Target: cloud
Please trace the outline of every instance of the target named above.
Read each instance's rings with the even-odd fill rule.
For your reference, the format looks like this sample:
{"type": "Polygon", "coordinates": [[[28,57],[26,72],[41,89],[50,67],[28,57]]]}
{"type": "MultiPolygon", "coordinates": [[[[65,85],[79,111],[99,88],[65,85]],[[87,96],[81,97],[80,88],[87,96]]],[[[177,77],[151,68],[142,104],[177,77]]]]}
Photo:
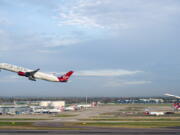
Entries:
{"type": "Polygon", "coordinates": [[[152,23],[165,19],[170,15],[176,14],[180,12],[180,6],[178,2],[177,1],[161,0],[150,0],[152,1],[144,0],[90,0],[75,0],[73,1],[59,5],[58,11],[59,15],[58,14],[59,24],[60,26],[67,25],[83,26],[88,27],[104,28],[109,29],[126,29],[135,27],[140,26],[143,24],[152,23]]]}
{"type": "Polygon", "coordinates": [[[118,80],[114,80],[107,82],[105,85],[105,87],[118,87],[125,86],[136,85],[140,85],[149,84],[152,82],[150,81],[143,80],[137,81],[132,81],[118,80]]]}
{"type": "Polygon", "coordinates": [[[69,46],[77,44],[83,42],[83,40],[70,36],[65,35],[59,36],[58,36],[55,34],[38,33],[30,34],[15,34],[8,31],[5,31],[0,29],[0,52],[10,51],[14,50],[13,51],[27,50],[28,47],[31,50],[38,50],[38,52],[45,53],[54,53],[57,51],[53,50],[54,51],[48,49],[64,46],[69,46]]]}
{"type": "Polygon", "coordinates": [[[104,28],[104,25],[103,25],[96,20],[98,19],[97,17],[101,18],[104,15],[100,12],[96,11],[102,4],[109,3],[109,0],[94,0],[90,1],[86,0],[78,0],[80,1],[75,1],[72,3],[68,3],[67,5],[59,6],[58,12],[59,10],[59,17],[58,15],[59,20],[59,24],[60,26],[65,25],[76,25],[89,27],[93,27],[104,28]],[[91,10],[96,12],[96,14],[92,14],[91,10]]]}
{"type": "Polygon", "coordinates": [[[4,76],[0,78],[0,82],[15,82],[20,79],[18,77],[17,75],[7,75],[9,76],[4,76]]]}
{"type": "Polygon", "coordinates": [[[47,47],[52,47],[65,46],[73,45],[82,42],[80,40],[76,39],[53,39],[46,45],[44,46],[47,47]]]}
{"type": "Polygon", "coordinates": [[[0,18],[0,24],[3,25],[7,25],[11,24],[9,20],[5,18],[0,18]]]}
{"type": "Polygon", "coordinates": [[[26,45],[28,46],[37,48],[37,46],[43,50],[47,49],[48,48],[53,48],[63,46],[69,46],[77,44],[83,42],[83,40],[81,40],[71,35],[60,35],[60,36],[56,34],[38,33],[40,34],[26,35],[24,38],[26,45]]]}
{"type": "Polygon", "coordinates": [[[121,76],[128,75],[132,75],[143,72],[141,71],[137,71],[139,70],[135,71],[126,70],[118,69],[114,69],[116,70],[110,69],[112,70],[87,70],[79,71],[75,71],[75,75],[80,76],[97,76],[101,77],[112,76],[121,76]]]}
{"type": "Polygon", "coordinates": [[[5,30],[0,29],[0,52],[8,51],[10,47],[10,45],[12,42],[12,41],[9,36],[8,32],[4,31],[5,30]]]}
{"type": "Polygon", "coordinates": [[[57,51],[53,50],[49,50],[41,49],[43,50],[38,50],[35,52],[48,54],[57,53],[57,51]]]}
{"type": "Polygon", "coordinates": [[[151,82],[152,81],[142,80],[137,80],[133,81],[129,80],[119,80],[117,77],[121,76],[127,76],[139,74],[144,72],[143,71],[137,70],[132,70],[116,69],[108,69],[106,70],[89,70],[75,71],[74,75],[76,76],[80,76],[95,77],[115,77],[117,78],[115,78],[108,80],[106,79],[108,78],[106,78],[104,87],[120,87],[124,86],[139,85],[150,84],[151,82]]]}

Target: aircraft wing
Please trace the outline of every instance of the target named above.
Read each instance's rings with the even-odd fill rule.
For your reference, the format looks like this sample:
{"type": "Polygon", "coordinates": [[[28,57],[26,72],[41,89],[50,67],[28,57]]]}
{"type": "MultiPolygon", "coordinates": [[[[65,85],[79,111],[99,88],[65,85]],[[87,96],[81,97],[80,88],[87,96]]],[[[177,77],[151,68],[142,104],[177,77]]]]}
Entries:
{"type": "Polygon", "coordinates": [[[163,94],[170,97],[174,97],[180,99],[180,96],[178,96],[166,93],[167,94],[163,94]]]}
{"type": "Polygon", "coordinates": [[[22,71],[18,72],[18,75],[28,77],[29,80],[36,81],[35,76],[34,78],[34,74],[40,70],[41,69],[36,69],[36,70],[28,72],[20,72],[22,71]]]}
{"type": "Polygon", "coordinates": [[[35,70],[30,72],[26,72],[26,78],[27,76],[29,80],[36,81],[35,76],[34,78],[34,74],[40,70],[41,69],[37,69],[35,70]]]}

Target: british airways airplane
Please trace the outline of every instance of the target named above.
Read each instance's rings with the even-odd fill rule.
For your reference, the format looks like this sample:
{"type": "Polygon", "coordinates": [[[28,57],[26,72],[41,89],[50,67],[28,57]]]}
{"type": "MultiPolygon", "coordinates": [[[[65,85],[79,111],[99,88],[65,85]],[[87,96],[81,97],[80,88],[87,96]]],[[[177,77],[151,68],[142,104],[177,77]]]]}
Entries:
{"type": "Polygon", "coordinates": [[[36,79],[38,79],[54,82],[67,82],[70,77],[73,73],[73,71],[70,71],[62,76],[58,77],[54,75],[41,72],[38,71],[41,69],[32,70],[21,67],[20,67],[13,65],[5,63],[0,63],[0,71],[1,69],[17,73],[20,76],[28,77],[29,80],[36,81],[36,79]]]}

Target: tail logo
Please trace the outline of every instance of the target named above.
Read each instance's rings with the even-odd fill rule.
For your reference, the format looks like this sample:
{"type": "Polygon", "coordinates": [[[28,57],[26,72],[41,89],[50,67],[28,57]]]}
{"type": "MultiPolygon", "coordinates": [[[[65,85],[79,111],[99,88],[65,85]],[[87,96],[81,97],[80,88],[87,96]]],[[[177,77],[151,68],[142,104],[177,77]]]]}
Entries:
{"type": "Polygon", "coordinates": [[[70,77],[73,73],[75,71],[70,71],[64,75],[60,77],[58,77],[59,81],[62,82],[67,82],[70,77]]]}

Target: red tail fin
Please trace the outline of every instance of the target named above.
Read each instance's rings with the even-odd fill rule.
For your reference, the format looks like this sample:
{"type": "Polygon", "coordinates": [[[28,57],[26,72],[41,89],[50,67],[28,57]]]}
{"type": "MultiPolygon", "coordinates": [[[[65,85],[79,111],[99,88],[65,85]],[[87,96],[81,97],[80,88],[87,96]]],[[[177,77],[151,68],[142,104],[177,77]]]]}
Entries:
{"type": "Polygon", "coordinates": [[[58,77],[59,81],[62,82],[67,82],[70,77],[73,73],[75,71],[69,71],[69,72],[60,77],[58,77]]]}

